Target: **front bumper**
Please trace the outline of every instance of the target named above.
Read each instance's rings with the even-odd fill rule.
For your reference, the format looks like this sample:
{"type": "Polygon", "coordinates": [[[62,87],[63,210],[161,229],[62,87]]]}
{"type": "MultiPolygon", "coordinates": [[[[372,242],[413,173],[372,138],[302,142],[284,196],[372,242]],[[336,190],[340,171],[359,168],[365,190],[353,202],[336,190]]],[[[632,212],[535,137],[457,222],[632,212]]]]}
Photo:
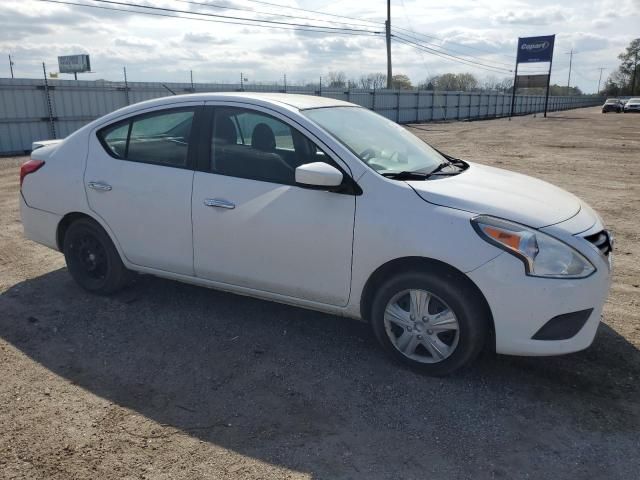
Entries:
{"type": "Polygon", "coordinates": [[[608,259],[594,250],[585,252],[581,249],[596,267],[596,271],[585,279],[559,279],[532,277],[526,275],[521,261],[513,256],[505,253],[468,274],[484,295],[492,312],[495,329],[496,352],[503,354],[537,356],[565,354],[585,349],[593,342],[600,320],[603,306],[608,294],[610,282],[610,265],[608,259]],[[542,327],[555,317],[585,310],[590,310],[588,317],[581,328],[570,338],[558,340],[534,339],[542,327]]]}

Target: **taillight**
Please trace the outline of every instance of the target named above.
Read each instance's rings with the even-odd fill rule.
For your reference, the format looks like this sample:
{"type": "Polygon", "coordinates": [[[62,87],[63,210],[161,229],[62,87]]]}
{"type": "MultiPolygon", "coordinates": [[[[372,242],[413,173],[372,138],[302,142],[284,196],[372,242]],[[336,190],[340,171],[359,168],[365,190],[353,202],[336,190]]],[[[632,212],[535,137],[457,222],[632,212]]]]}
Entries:
{"type": "Polygon", "coordinates": [[[46,162],[42,160],[33,160],[33,159],[26,162],[21,166],[20,171],[20,186],[21,188],[25,177],[41,168],[46,162]]]}

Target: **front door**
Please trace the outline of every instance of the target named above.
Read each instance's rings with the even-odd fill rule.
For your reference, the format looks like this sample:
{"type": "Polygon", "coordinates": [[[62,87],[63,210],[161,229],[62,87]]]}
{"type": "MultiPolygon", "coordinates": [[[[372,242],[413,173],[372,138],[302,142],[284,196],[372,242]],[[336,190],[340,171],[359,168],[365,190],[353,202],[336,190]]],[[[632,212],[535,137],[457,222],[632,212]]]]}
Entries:
{"type": "Polygon", "coordinates": [[[318,147],[284,121],[260,111],[216,106],[213,117],[211,155],[208,171],[195,172],[193,188],[194,267],[197,276],[219,282],[331,305],[345,306],[349,298],[355,204],[355,195],[303,188],[295,185],[294,172],[298,165],[318,161],[333,162],[318,147]]]}

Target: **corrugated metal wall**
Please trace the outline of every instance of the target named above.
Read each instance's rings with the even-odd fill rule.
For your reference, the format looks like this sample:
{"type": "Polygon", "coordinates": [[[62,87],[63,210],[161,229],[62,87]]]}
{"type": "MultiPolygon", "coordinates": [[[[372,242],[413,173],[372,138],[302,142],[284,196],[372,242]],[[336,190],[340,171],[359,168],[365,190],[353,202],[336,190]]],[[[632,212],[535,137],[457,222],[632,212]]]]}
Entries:
{"type": "MultiPolygon", "coordinates": [[[[172,94],[160,83],[131,82],[127,84],[115,82],[58,80],[48,80],[46,86],[44,80],[30,79],[0,79],[0,154],[20,153],[30,150],[32,141],[54,138],[63,138],[90,121],[125,105],[172,94]]],[[[510,109],[511,95],[492,92],[450,92],[416,91],[323,89],[319,91],[312,88],[292,86],[287,88],[287,93],[303,93],[333,98],[352,102],[373,110],[394,121],[401,123],[490,118],[508,115],[510,109]]],[[[602,102],[602,98],[589,96],[549,97],[549,111],[562,110],[598,105],[602,102]]],[[[542,112],[544,107],[544,96],[516,96],[516,114],[542,112]]],[[[240,91],[240,84],[194,84],[194,92],[240,91]]],[[[245,85],[244,91],[283,92],[281,85],[245,85]]],[[[193,92],[189,83],[165,83],[168,88],[179,94],[193,92]]]]}

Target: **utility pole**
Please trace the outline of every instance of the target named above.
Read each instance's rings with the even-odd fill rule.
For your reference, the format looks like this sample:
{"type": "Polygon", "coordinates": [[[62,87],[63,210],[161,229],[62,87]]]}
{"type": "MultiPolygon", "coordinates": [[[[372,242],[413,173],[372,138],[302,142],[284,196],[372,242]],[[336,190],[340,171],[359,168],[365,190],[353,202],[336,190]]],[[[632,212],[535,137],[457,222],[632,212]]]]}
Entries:
{"type": "Polygon", "coordinates": [[[567,95],[569,95],[570,83],[571,74],[572,64],[572,58],[574,53],[572,48],[571,51],[566,54],[569,54],[570,56],[569,71],[568,75],[567,90],[567,95]]]}
{"type": "Polygon", "coordinates": [[[241,72],[240,79],[240,87],[241,91],[244,91],[244,77],[243,72],[241,72]]]}
{"type": "Polygon", "coordinates": [[[127,77],[126,67],[123,67],[124,80],[125,86],[125,94],[127,105],[131,104],[130,103],[129,89],[127,77]]]}
{"type": "Polygon", "coordinates": [[[387,89],[392,89],[392,72],[391,49],[391,11],[390,0],[387,0],[387,19],[385,23],[386,35],[387,59],[387,89]]]}
{"type": "Polygon", "coordinates": [[[599,68],[600,72],[598,83],[598,87],[596,93],[597,94],[599,94],[600,90],[601,79],[602,77],[602,73],[605,68],[603,67],[601,67],[599,68]]]}
{"type": "Polygon", "coordinates": [[[191,89],[191,93],[194,93],[195,91],[193,80],[193,72],[194,71],[190,70],[190,79],[191,89]]]}
{"type": "Polygon", "coordinates": [[[286,94],[287,88],[287,81],[286,72],[284,75],[284,90],[286,94]]]}
{"type": "Polygon", "coordinates": [[[12,59],[10,54],[8,55],[9,59],[9,63],[11,75],[12,80],[14,78],[14,74],[13,67],[14,63],[12,59]]]}
{"type": "Polygon", "coordinates": [[[635,52],[635,56],[634,67],[631,86],[631,96],[635,95],[635,91],[636,81],[638,66],[638,54],[639,50],[637,49],[635,52]]]}

